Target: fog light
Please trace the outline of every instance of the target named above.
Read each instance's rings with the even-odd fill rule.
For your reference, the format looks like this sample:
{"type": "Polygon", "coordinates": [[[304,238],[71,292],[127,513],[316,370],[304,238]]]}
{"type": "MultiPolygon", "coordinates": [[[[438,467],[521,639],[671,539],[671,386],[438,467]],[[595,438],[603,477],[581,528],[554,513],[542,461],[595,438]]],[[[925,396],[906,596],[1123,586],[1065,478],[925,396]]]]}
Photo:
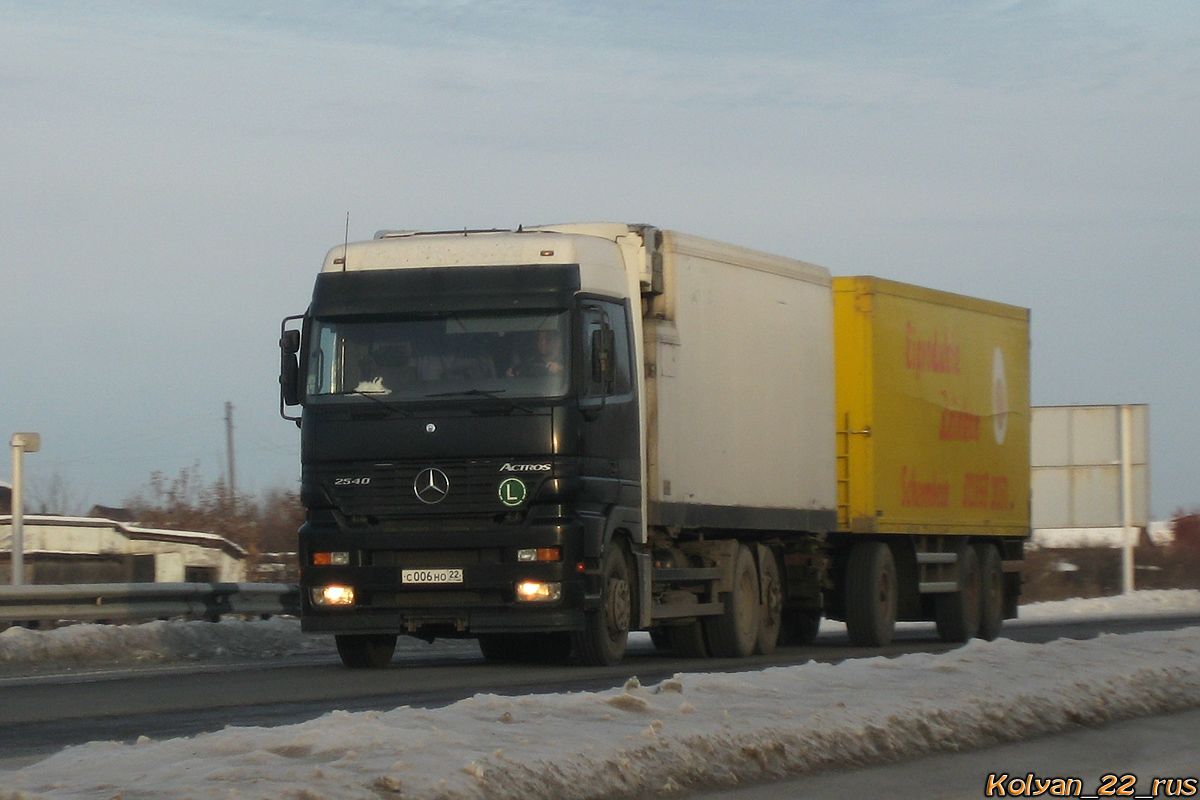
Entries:
{"type": "Polygon", "coordinates": [[[339,566],[345,566],[349,564],[349,552],[314,552],[312,555],[312,563],[316,566],[332,565],[339,566]]]}
{"type": "Polygon", "coordinates": [[[521,549],[517,551],[517,560],[520,562],[556,562],[561,560],[561,549],[558,547],[544,547],[540,548],[531,548],[521,549]]]}
{"type": "Polygon", "coordinates": [[[556,601],[561,599],[561,583],[556,582],[546,583],[534,581],[523,581],[517,585],[517,599],[524,601],[556,601]]]}
{"type": "Polygon", "coordinates": [[[349,606],[355,603],[355,594],[352,587],[337,585],[331,585],[311,589],[311,597],[314,604],[320,606],[349,606]]]}

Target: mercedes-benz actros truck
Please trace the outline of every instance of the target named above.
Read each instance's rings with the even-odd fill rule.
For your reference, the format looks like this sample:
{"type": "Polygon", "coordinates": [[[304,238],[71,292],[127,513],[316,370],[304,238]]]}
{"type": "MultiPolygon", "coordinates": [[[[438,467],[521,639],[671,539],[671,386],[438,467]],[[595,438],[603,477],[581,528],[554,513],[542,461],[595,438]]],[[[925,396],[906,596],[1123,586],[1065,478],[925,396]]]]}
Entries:
{"type": "Polygon", "coordinates": [[[440,232],[380,231],[373,240],[336,245],[325,258],[306,313],[283,321],[280,412],[301,427],[302,502],[308,514],[299,534],[302,627],[333,635],[348,667],[386,667],[399,637],[475,637],[488,660],[614,664],[623,657],[629,631],[648,630],[655,644],[685,656],[739,657],[813,639],[822,616],[845,621],[853,643],[871,647],[890,642],[896,620],[935,620],[943,639],[995,638],[1004,618],[1015,617],[1023,543],[1029,532],[1029,314],[1025,309],[869,277],[835,279],[822,267],[646,225],[583,223],[500,230],[440,232]]]}

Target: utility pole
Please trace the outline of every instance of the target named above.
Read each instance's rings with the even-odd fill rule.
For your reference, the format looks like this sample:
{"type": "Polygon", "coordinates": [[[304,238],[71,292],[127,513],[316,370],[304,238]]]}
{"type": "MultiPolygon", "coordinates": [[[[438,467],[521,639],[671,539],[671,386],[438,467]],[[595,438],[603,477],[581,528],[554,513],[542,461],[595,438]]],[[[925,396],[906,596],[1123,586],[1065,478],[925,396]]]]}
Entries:
{"type": "Polygon", "coordinates": [[[237,501],[233,432],[233,404],[226,400],[225,409],[228,487],[231,504],[236,508],[237,501]]]}

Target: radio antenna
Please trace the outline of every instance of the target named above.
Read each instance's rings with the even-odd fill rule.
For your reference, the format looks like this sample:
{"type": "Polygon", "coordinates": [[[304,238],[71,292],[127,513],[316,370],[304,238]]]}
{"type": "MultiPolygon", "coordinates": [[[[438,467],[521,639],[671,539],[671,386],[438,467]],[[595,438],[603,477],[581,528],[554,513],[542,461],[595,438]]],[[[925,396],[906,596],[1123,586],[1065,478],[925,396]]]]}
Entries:
{"type": "Polygon", "coordinates": [[[346,272],[346,262],[348,254],[348,236],[350,216],[350,212],[348,210],[346,216],[344,242],[343,257],[342,262],[343,272],[346,272]]]}

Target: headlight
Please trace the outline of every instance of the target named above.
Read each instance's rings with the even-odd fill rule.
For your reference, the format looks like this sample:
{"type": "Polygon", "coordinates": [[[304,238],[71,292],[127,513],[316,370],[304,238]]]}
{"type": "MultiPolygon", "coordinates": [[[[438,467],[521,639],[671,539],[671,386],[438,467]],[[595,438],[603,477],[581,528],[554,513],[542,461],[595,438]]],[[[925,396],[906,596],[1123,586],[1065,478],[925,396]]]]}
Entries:
{"type": "Polygon", "coordinates": [[[524,581],[516,585],[517,600],[534,602],[541,601],[557,601],[561,599],[561,583],[557,582],[546,583],[535,581],[524,581]]]}
{"type": "Polygon", "coordinates": [[[353,587],[338,585],[330,585],[322,587],[312,588],[310,593],[313,604],[319,606],[352,606],[356,600],[353,587]]]}

